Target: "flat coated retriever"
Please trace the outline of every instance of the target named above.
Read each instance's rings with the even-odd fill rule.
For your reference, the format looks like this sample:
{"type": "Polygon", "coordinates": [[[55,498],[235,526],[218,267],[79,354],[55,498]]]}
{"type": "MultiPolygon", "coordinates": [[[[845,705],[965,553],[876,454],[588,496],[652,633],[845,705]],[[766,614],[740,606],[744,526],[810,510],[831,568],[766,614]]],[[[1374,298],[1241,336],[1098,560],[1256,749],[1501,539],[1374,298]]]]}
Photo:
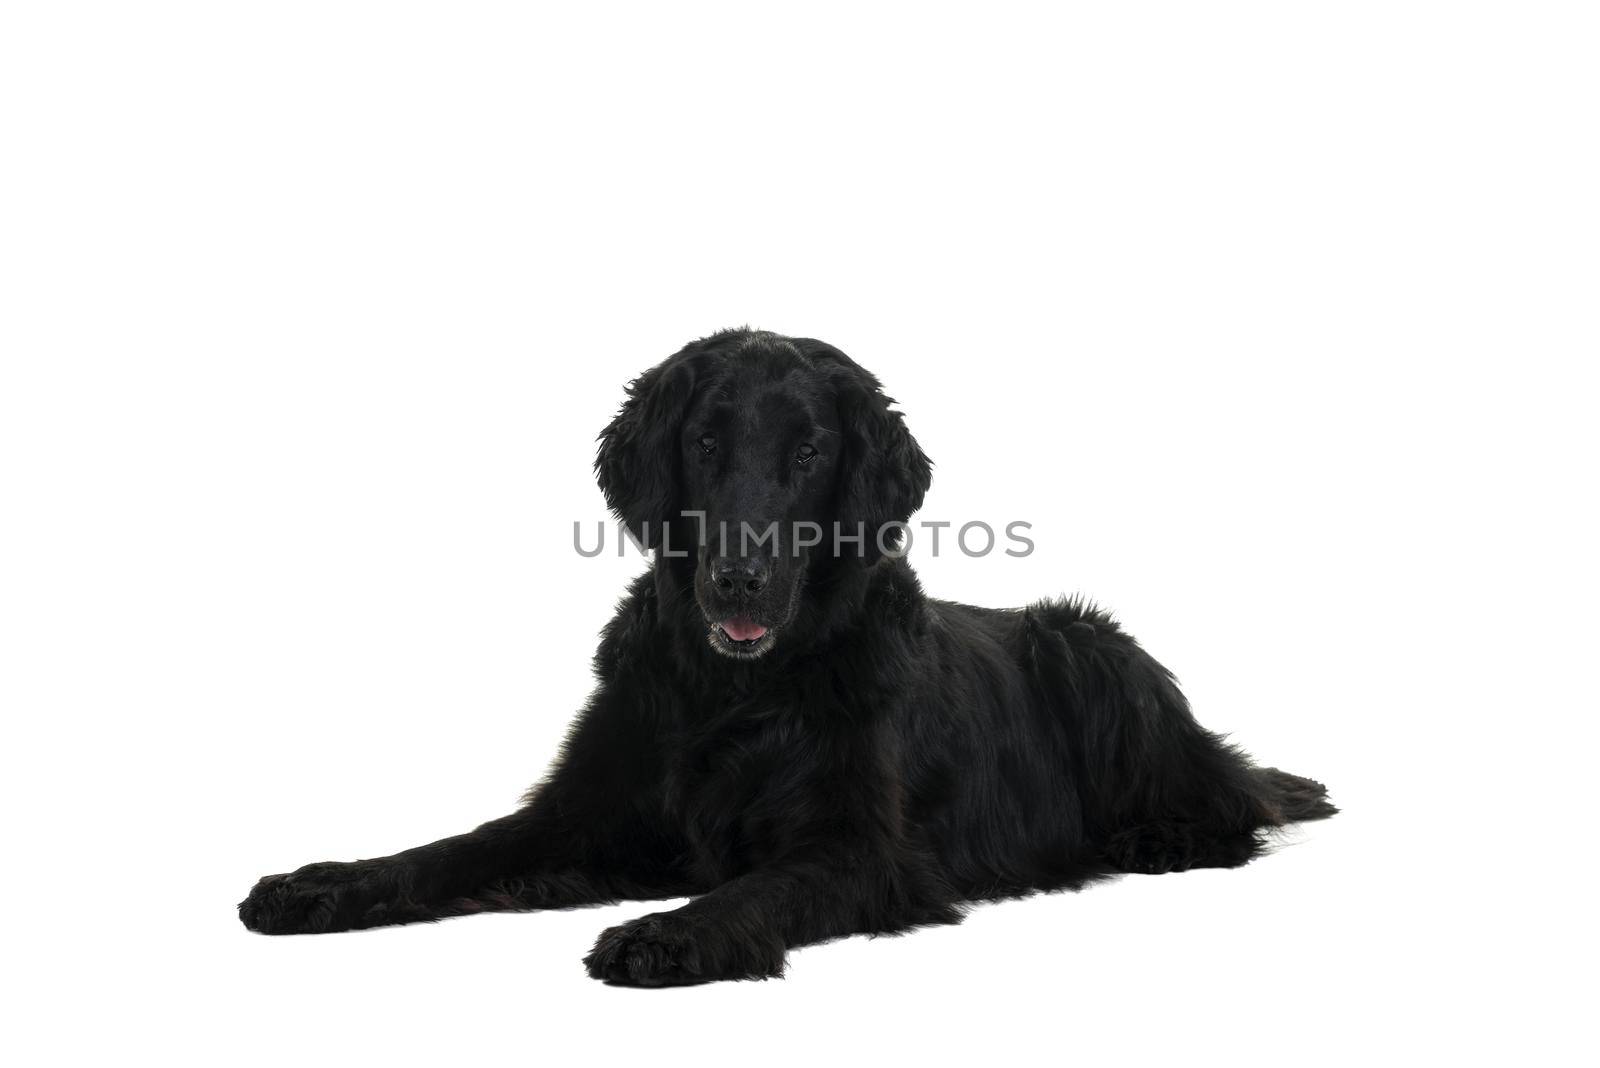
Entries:
{"type": "Polygon", "coordinates": [[[260,880],[238,910],[248,929],[273,934],[341,931],[495,910],[528,910],[692,896],[689,904],[606,929],[584,962],[593,978],[646,987],[781,975],[788,948],[845,936],[957,922],[969,902],[1079,886],[1115,872],[1157,873],[1244,864],[1262,850],[1270,829],[1335,813],[1319,783],[1259,766],[1197,724],[1170,674],[1105,614],[1079,600],[1045,600],[1023,609],[985,609],[928,598],[902,553],[905,525],[930,486],[931,465],[874,377],[830,344],[740,329],[692,343],[630,384],[624,407],[602,434],[595,469],[609,507],[654,557],[603,633],[593,666],[599,683],[552,768],[516,812],[465,834],[375,860],[314,864],[260,880]]]}

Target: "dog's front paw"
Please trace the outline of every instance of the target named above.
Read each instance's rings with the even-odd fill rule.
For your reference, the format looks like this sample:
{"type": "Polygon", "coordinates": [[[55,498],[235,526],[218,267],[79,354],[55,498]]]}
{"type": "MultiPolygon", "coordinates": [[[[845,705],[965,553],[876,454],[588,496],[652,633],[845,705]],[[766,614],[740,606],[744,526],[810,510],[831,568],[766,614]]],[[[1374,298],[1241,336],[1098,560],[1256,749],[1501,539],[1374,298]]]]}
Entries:
{"type": "Polygon", "coordinates": [[[711,921],[695,919],[675,913],[656,913],[605,930],[584,962],[591,977],[613,984],[649,987],[688,985],[728,979],[763,979],[783,974],[784,948],[780,939],[755,937],[737,941],[711,921]]]}
{"type": "Polygon", "coordinates": [[[293,872],[261,878],[238,906],[240,919],[248,929],[267,934],[323,933],[401,921],[381,918],[399,904],[406,881],[402,868],[391,861],[377,860],[348,863],[326,862],[307,865],[293,872]]]}

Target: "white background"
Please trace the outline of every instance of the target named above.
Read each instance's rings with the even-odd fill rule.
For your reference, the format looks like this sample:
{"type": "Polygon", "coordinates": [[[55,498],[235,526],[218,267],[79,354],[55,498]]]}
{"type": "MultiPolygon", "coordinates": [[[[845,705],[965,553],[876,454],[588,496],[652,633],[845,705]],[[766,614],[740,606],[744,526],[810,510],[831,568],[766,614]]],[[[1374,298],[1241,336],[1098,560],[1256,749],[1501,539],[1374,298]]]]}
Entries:
{"type": "Polygon", "coordinates": [[[1576,1062],[1593,998],[1594,504],[1597,208],[1595,24],[1580,4],[705,5],[13,4],[0,16],[1,588],[7,1060],[17,1064],[1018,1063],[1576,1062]],[[978,909],[962,927],[796,951],[787,980],[662,992],[608,989],[579,966],[597,931],[655,906],[475,918],[329,938],[263,938],[243,931],[232,908],[259,874],[403,849],[505,813],[544,767],[588,687],[592,643],[639,559],[578,559],[570,524],[603,516],[588,464],[625,381],[690,338],[743,322],[832,341],[880,374],[938,467],[923,518],[1035,523],[1030,559],[913,556],[931,593],[997,606],[1075,590],[1095,596],[1180,677],[1200,717],[1270,763],[1327,781],[1344,813],[1245,870],[1143,879],[978,909]]]}

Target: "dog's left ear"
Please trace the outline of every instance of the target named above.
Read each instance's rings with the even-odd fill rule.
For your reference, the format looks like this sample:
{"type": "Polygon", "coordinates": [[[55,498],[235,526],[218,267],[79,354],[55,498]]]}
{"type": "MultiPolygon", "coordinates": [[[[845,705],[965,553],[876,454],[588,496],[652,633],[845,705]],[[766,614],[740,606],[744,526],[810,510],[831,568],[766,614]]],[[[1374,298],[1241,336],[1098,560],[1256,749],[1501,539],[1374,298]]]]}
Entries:
{"type": "Polygon", "coordinates": [[[627,398],[618,414],[599,436],[599,446],[594,466],[598,484],[611,511],[647,549],[661,545],[663,526],[678,518],[680,445],[681,429],[694,388],[694,369],[681,352],[641,375],[626,387],[627,398]]]}
{"type": "Polygon", "coordinates": [[[902,525],[920,507],[931,484],[931,462],[911,434],[901,412],[892,409],[893,399],[885,395],[878,380],[837,348],[814,339],[795,339],[794,344],[820,367],[827,369],[837,392],[844,449],[844,467],[841,473],[837,516],[843,535],[854,536],[860,524],[866,534],[862,557],[870,564],[882,555],[880,548],[894,551],[902,542],[902,525]]]}

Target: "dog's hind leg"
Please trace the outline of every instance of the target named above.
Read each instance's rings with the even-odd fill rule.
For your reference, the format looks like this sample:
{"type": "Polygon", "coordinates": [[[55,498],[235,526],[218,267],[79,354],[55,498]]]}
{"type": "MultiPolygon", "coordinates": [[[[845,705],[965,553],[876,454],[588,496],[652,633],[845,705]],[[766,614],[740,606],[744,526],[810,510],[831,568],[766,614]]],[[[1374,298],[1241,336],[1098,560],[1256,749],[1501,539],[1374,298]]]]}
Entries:
{"type": "Polygon", "coordinates": [[[1045,603],[1028,609],[1025,654],[1043,697],[1058,707],[1089,831],[1101,859],[1115,870],[1150,873],[1243,865],[1261,852],[1269,829],[1300,820],[1323,818],[1335,812],[1321,784],[1279,771],[1255,767],[1244,753],[1198,724],[1171,675],[1108,617],[1083,603],[1045,603]]]}
{"type": "Polygon", "coordinates": [[[1225,832],[1202,825],[1171,820],[1141,824],[1113,833],[1103,848],[1103,856],[1119,871],[1144,874],[1160,874],[1202,867],[1236,867],[1248,862],[1258,851],[1260,845],[1254,832],[1225,832]]]}
{"type": "Polygon", "coordinates": [[[1326,798],[1327,789],[1318,783],[1271,768],[1249,768],[1259,788],[1249,793],[1252,804],[1242,819],[1166,819],[1127,826],[1109,836],[1102,853],[1118,870],[1135,873],[1156,874],[1208,867],[1236,867],[1248,862],[1262,850],[1264,831],[1291,822],[1327,818],[1338,811],[1326,798]]]}

